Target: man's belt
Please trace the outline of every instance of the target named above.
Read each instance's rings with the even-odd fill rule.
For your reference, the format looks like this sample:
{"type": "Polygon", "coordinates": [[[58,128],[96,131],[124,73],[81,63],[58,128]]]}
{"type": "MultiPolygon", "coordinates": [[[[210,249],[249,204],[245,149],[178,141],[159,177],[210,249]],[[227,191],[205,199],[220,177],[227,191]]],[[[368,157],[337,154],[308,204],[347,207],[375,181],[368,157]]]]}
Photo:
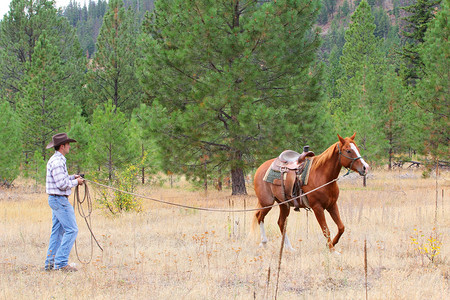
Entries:
{"type": "Polygon", "coordinates": [[[66,195],[62,195],[52,194],[48,194],[51,196],[62,196],[68,198],[68,196],[66,195]]]}

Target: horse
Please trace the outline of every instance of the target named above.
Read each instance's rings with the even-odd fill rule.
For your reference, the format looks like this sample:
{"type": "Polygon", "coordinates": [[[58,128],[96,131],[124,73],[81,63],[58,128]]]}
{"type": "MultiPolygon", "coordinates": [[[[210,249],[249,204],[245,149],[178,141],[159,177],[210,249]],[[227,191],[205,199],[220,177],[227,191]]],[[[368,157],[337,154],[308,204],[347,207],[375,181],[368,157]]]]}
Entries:
{"type": "MultiPolygon", "coordinates": [[[[337,202],[339,194],[339,188],[337,183],[337,179],[342,167],[358,172],[361,176],[365,176],[368,172],[369,166],[360,155],[360,152],[354,140],[356,135],[356,132],[350,137],[343,138],[338,134],[339,141],[331,146],[319,155],[315,156],[312,161],[307,185],[302,186],[302,190],[305,194],[315,189],[321,187],[307,195],[309,207],[313,211],[327,241],[327,246],[331,252],[335,251],[334,247],[338,242],[345,229],[343,222],[341,220],[337,202]],[[327,225],[324,212],[326,209],[339,229],[336,235],[331,241],[329,229],[327,225]]],[[[256,195],[258,199],[258,207],[262,208],[256,212],[253,219],[253,229],[259,224],[261,235],[261,242],[260,246],[266,246],[268,240],[264,228],[264,218],[271,209],[275,201],[279,202],[283,202],[289,199],[285,194],[281,186],[264,181],[264,175],[275,159],[271,159],[263,163],[257,170],[254,177],[254,187],[256,195]]],[[[289,203],[279,204],[280,212],[278,220],[278,225],[282,234],[284,233],[286,220],[290,212],[290,207],[289,203]]],[[[285,248],[294,251],[286,234],[285,233],[284,244],[285,248]]],[[[307,208],[304,203],[300,203],[300,208],[307,208]]]]}

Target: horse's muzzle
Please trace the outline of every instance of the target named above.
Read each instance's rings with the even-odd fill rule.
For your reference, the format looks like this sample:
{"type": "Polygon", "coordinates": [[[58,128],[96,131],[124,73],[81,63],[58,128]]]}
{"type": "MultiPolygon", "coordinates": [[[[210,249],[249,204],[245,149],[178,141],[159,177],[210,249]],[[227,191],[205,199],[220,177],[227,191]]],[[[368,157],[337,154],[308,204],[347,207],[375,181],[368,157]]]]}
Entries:
{"type": "Polygon", "coordinates": [[[364,176],[368,174],[369,168],[368,166],[364,165],[363,165],[361,169],[358,169],[358,173],[362,176],[364,176]]]}

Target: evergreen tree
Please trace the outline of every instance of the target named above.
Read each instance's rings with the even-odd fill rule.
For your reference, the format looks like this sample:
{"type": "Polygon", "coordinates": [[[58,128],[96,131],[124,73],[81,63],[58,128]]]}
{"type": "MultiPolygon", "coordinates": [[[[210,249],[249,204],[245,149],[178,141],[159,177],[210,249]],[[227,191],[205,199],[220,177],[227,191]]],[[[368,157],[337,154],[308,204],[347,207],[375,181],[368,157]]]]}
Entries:
{"type": "Polygon", "coordinates": [[[94,112],[92,121],[90,138],[88,142],[89,146],[88,151],[91,167],[97,169],[93,174],[100,180],[107,180],[110,182],[113,180],[116,173],[127,164],[133,163],[140,155],[140,146],[129,127],[127,119],[120,109],[115,107],[110,99],[108,102],[98,106],[94,112]]]}
{"type": "Polygon", "coordinates": [[[91,125],[87,122],[86,118],[82,116],[81,111],[80,111],[71,119],[68,132],[68,136],[72,137],[78,142],[71,145],[70,158],[68,162],[72,168],[74,170],[78,173],[82,173],[90,169],[89,162],[87,158],[88,148],[88,144],[90,139],[91,133],[91,125]]]}
{"type": "Polygon", "coordinates": [[[1,99],[0,104],[0,142],[0,186],[5,186],[10,187],[15,179],[18,177],[20,170],[20,159],[22,154],[21,141],[21,130],[19,118],[7,101],[1,99]]]}
{"type": "Polygon", "coordinates": [[[443,1],[441,10],[436,14],[436,18],[429,23],[428,29],[424,37],[424,42],[419,50],[419,54],[424,65],[423,73],[415,91],[417,102],[425,117],[425,140],[427,153],[430,153],[435,160],[440,159],[449,160],[449,131],[450,125],[449,121],[450,109],[450,45],[450,0],[443,1]]]}
{"type": "Polygon", "coordinates": [[[38,150],[44,159],[46,156],[46,146],[53,135],[67,126],[69,121],[67,115],[75,112],[75,106],[66,86],[67,74],[67,65],[64,65],[57,48],[53,45],[44,31],[40,36],[33,52],[31,65],[25,77],[22,89],[23,93],[23,97],[17,105],[17,109],[20,114],[24,131],[23,140],[25,151],[34,152],[38,150]]]}
{"type": "Polygon", "coordinates": [[[328,66],[326,76],[325,74],[326,79],[326,83],[325,87],[328,95],[328,99],[339,98],[339,91],[337,85],[338,79],[342,77],[342,73],[343,73],[341,65],[339,62],[340,57],[342,54],[337,46],[334,46],[331,50],[328,61],[328,66]]]}
{"type": "Polygon", "coordinates": [[[25,87],[24,78],[33,64],[32,60],[35,46],[41,34],[46,31],[47,37],[56,48],[60,58],[61,63],[66,67],[66,74],[65,85],[67,88],[67,93],[79,93],[82,83],[83,74],[85,67],[84,57],[79,46],[78,40],[73,28],[71,27],[66,18],[60,16],[54,6],[54,2],[49,0],[12,0],[10,4],[10,10],[0,22],[0,90],[3,94],[8,95],[8,100],[15,106],[16,101],[20,103],[22,89],[25,87]]]}
{"type": "Polygon", "coordinates": [[[380,60],[381,54],[379,50],[380,46],[380,42],[378,38],[375,37],[374,33],[376,26],[374,22],[374,17],[371,12],[371,9],[366,0],[363,0],[359,5],[351,17],[352,22],[345,34],[345,42],[340,60],[342,66],[345,74],[346,79],[350,79],[358,72],[370,65],[375,66],[383,64],[380,60]]]}
{"type": "Polygon", "coordinates": [[[388,166],[390,170],[392,168],[392,164],[396,154],[400,155],[406,151],[410,146],[410,139],[408,137],[411,131],[411,128],[408,116],[413,112],[410,107],[408,107],[405,96],[407,95],[406,88],[403,86],[401,78],[396,74],[392,66],[385,74],[382,79],[382,88],[379,92],[379,100],[376,104],[382,124],[379,129],[382,131],[387,143],[385,143],[386,147],[383,152],[388,154],[388,166]]]}
{"type": "Polygon", "coordinates": [[[345,34],[345,43],[340,61],[343,72],[342,76],[338,81],[339,97],[332,100],[331,107],[338,132],[343,132],[342,134],[351,134],[355,131],[359,132],[360,144],[369,157],[379,156],[386,147],[385,138],[381,129],[382,121],[379,109],[376,104],[380,97],[381,79],[385,66],[384,56],[380,49],[381,44],[374,34],[375,26],[371,8],[366,0],[362,0],[351,18],[352,22],[345,34]]]}
{"type": "Polygon", "coordinates": [[[110,0],[109,7],[104,19],[96,45],[97,51],[94,56],[93,63],[87,75],[89,99],[91,102],[86,104],[92,109],[97,105],[111,100],[116,108],[120,108],[123,112],[130,116],[133,109],[138,107],[142,97],[142,90],[139,85],[135,75],[136,71],[136,59],[138,54],[136,46],[136,40],[138,32],[131,10],[126,10],[123,6],[122,0],[110,0]]]}
{"type": "Polygon", "coordinates": [[[418,78],[419,80],[419,74],[423,65],[422,60],[419,54],[418,50],[420,46],[424,41],[424,37],[428,27],[429,22],[433,19],[436,7],[442,0],[416,0],[413,4],[401,8],[409,15],[403,19],[407,22],[407,24],[402,34],[405,39],[405,45],[403,48],[401,53],[405,62],[402,67],[402,75],[407,84],[412,84],[413,86],[418,78]]]}
{"type": "Polygon", "coordinates": [[[181,172],[199,178],[204,178],[206,174],[232,174],[232,194],[246,194],[244,173],[266,158],[277,155],[286,148],[293,148],[301,151],[301,145],[306,142],[319,147],[327,143],[324,128],[328,128],[319,86],[321,70],[313,65],[319,41],[319,34],[311,31],[317,14],[317,6],[310,1],[292,1],[282,0],[259,4],[255,1],[203,0],[190,1],[174,0],[156,2],[154,12],[144,21],[143,50],[145,58],[140,64],[139,75],[145,91],[153,101],[148,127],[160,146],[166,162],[171,162],[174,171],[176,165],[182,166],[181,172]]]}

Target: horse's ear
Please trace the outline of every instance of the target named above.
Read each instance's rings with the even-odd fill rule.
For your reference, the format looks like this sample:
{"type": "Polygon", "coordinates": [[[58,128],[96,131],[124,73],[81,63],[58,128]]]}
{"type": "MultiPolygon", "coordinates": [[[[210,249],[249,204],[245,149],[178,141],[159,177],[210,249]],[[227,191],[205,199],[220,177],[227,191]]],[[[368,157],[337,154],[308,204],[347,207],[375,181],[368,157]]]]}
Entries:
{"type": "Polygon", "coordinates": [[[342,145],[346,144],[345,143],[345,139],[338,134],[337,135],[342,145]]]}
{"type": "Polygon", "coordinates": [[[352,140],[354,140],[356,135],[356,132],[354,132],[354,134],[349,138],[352,140]]]}

